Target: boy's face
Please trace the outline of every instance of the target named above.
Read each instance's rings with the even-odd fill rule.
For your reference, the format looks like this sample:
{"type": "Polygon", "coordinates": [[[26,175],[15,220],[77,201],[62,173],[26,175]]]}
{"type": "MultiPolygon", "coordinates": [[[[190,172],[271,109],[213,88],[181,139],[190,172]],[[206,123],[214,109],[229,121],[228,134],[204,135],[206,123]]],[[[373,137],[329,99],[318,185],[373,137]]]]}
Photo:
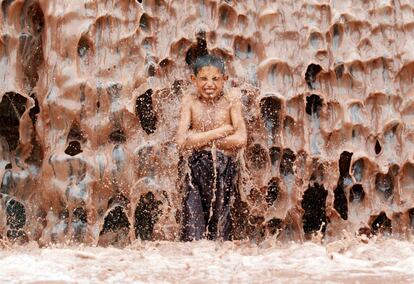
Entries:
{"type": "Polygon", "coordinates": [[[191,78],[193,82],[197,89],[198,94],[203,98],[207,100],[213,100],[219,96],[220,96],[224,86],[224,82],[227,80],[228,76],[223,74],[219,69],[213,66],[205,66],[200,69],[197,75],[192,75],[191,78]]]}

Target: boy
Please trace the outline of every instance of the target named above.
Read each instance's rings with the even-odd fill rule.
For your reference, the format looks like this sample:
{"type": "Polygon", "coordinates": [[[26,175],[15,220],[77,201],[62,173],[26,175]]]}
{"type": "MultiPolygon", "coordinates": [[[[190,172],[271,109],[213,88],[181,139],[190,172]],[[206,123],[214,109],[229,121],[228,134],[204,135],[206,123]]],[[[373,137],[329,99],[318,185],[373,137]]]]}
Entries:
{"type": "Polygon", "coordinates": [[[194,74],[190,77],[197,90],[197,94],[188,94],[183,97],[181,115],[176,140],[181,151],[192,150],[188,163],[191,174],[186,176],[185,185],[185,195],[183,207],[183,225],[181,238],[185,241],[197,240],[203,238],[229,240],[231,228],[230,207],[230,199],[236,189],[236,182],[237,170],[236,157],[238,150],[246,145],[247,134],[239,95],[233,90],[228,92],[224,91],[224,84],[228,77],[224,72],[224,61],[212,55],[205,55],[197,58],[193,66],[194,74]]]}

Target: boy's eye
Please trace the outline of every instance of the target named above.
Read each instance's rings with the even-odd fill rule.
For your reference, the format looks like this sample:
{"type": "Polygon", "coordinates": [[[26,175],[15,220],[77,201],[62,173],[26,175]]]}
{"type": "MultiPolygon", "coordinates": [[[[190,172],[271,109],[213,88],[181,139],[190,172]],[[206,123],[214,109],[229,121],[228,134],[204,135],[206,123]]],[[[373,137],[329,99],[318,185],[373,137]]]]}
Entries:
{"type": "Polygon", "coordinates": [[[218,81],[219,79],[219,77],[215,77],[214,76],[213,81],[218,81]]]}

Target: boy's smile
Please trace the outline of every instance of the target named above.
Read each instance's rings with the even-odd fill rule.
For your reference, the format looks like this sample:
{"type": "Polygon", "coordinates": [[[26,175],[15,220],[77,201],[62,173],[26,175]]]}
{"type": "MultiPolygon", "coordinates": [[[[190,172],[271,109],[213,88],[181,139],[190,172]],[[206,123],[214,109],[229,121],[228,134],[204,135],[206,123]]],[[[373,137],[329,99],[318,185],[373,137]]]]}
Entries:
{"type": "Polygon", "coordinates": [[[205,66],[200,69],[196,75],[192,75],[191,78],[197,89],[198,94],[206,101],[213,101],[220,96],[223,90],[224,83],[227,79],[227,75],[225,75],[217,68],[213,66],[205,66]]]}

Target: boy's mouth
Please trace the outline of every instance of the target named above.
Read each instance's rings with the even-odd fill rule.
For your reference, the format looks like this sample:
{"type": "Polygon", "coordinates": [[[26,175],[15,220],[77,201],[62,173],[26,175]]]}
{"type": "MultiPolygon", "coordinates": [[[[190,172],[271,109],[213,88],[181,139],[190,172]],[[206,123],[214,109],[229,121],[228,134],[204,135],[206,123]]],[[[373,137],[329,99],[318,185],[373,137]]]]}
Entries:
{"type": "Polygon", "coordinates": [[[211,88],[207,88],[203,90],[206,94],[211,95],[215,93],[215,89],[211,88]]]}

